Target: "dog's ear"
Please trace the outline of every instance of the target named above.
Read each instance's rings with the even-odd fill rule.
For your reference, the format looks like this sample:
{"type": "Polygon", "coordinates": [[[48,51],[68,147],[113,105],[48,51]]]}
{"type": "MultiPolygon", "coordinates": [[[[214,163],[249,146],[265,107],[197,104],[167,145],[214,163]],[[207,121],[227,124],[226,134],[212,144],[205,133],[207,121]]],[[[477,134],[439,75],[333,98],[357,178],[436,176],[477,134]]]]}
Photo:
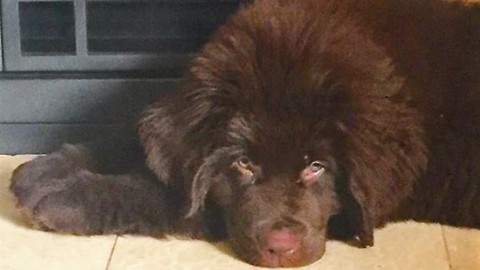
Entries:
{"type": "Polygon", "coordinates": [[[191,202],[190,208],[185,218],[191,218],[204,208],[206,198],[208,193],[212,187],[216,183],[217,179],[214,174],[215,170],[216,169],[212,168],[210,163],[207,159],[201,166],[194,177],[193,182],[191,188],[191,192],[190,196],[191,202]]]}
{"type": "MultiPolygon", "coordinates": [[[[389,218],[403,199],[410,193],[415,179],[418,177],[419,169],[416,164],[418,156],[408,156],[407,152],[398,147],[398,141],[391,144],[382,144],[378,138],[373,137],[368,140],[354,141],[360,144],[353,147],[348,155],[350,165],[348,169],[348,176],[346,192],[348,193],[347,206],[349,209],[348,215],[351,220],[355,233],[363,247],[372,246],[374,242],[373,231],[375,226],[383,225],[389,218]]],[[[422,155],[417,152],[415,155],[422,155]]]]}
{"type": "Polygon", "coordinates": [[[191,194],[190,192],[191,203],[189,211],[186,216],[187,219],[193,216],[203,209],[205,202],[208,193],[215,184],[220,181],[225,180],[224,176],[233,161],[234,157],[241,151],[236,147],[222,147],[212,152],[209,156],[205,158],[203,164],[200,166],[195,175],[191,187],[191,194]]]}
{"type": "Polygon", "coordinates": [[[414,184],[426,167],[427,158],[421,123],[414,111],[408,107],[401,104],[395,104],[385,99],[375,98],[370,97],[367,101],[369,106],[364,106],[364,111],[356,115],[354,125],[347,126],[343,131],[346,135],[345,145],[347,150],[344,154],[346,167],[347,181],[347,191],[352,199],[346,207],[355,209],[349,215],[357,236],[364,247],[373,245],[373,231],[374,227],[383,225],[388,220],[399,205],[412,191],[414,184]]]}
{"type": "Polygon", "coordinates": [[[373,246],[374,242],[374,235],[373,237],[375,217],[373,212],[374,206],[370,205],[373,203],[369,199],[366,191],[362,190],[361,184],[357,182],[355,178],[350,179],[349,191],[353,200],[352,207],[350,214],[354,224],[354,229],[360,243],[362,247],[366,247],[373,246]]]}

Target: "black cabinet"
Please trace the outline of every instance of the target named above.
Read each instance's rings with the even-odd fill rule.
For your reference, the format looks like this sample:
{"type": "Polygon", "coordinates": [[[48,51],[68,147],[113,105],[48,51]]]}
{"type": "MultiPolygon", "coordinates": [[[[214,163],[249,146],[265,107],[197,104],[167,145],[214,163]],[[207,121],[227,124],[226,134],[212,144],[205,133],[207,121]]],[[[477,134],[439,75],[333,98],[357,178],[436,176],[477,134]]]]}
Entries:
{"type": "Polygon", "coordinates": [[[29,153],[49,152],[63,142],[76,142],[119,131],[131,122],[135,115],[142,107],[164,91],[174,90],[180,77],[189,61],[202,46],[216,28],[224,22],[242,4],[241,0],[28,0],[1,0],[0,60],[0,153],[29,153]]]}
{"type": "Polygon", "coordinates": [[[99,70],[109,70],[180,69],[184,67],[191,55],[199,49],[213,31],[238,7],[239,1],[168,0],[144,1],[91,1],[87,0],[53,1],[2,0],[4,40],[4,49],[5,69],[9,71],[30,71],[34,70],[51,71],[67,70],[74,71],[99,70]]]}

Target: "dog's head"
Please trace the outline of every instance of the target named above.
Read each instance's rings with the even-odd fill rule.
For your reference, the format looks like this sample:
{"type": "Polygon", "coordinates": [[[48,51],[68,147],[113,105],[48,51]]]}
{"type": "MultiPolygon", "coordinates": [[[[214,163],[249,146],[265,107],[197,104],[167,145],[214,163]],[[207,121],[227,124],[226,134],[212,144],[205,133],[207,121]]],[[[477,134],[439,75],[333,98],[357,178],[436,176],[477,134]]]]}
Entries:
{"type": "Polygon", "coordinates": [[[304,117],[297,119],[257,119],[258,115],[253,115],[248,118],[237,115],[230,120],[227,131],[227,143],[222,147],[216,149],[206,158],[195,175],[192,187],[192,205],[189,215],[194,215],[204,207],[204,203],[207,198],[220,206],[223,211],[229,234],[229,241],[236,252],[244,260],[262,266],[298,266],[313,262],[323,254],[328,223],[331,216],[339,213],[341,204],[338,192],[337,180],[341,174],[337,163],[339,153],[336,146],[342,136],[335,131],[326,131],[328,123],[318,123],[302,130],[301,126],[306,122],[304,117]]]}
{"type": "Polygon", "coordinates": [[[327,7],[315,10],[316,1],[259,1],[252,6],[243,10],[218,31],[195,61],[186,86],[172,98],[149,108],[140,123],[140,136],[145,148],[149,167],[163,180],[182,179],[182,186],[189,190],[191,202],[187,216],[194,217],[210,205],[218,206],[223,212],[231,246],[241,258],[253,264],[265,266],[299,266],[313,262],[323,255],[328,230],[355,237],[365,246],[373,245],[373,226],[384,221],[410,189],[414,180],[425,163],[425,153],[419,119],[414,108],[407,106],[401,97],[404,84],[384,50],[378,47],[352,22],[327,7]]]}

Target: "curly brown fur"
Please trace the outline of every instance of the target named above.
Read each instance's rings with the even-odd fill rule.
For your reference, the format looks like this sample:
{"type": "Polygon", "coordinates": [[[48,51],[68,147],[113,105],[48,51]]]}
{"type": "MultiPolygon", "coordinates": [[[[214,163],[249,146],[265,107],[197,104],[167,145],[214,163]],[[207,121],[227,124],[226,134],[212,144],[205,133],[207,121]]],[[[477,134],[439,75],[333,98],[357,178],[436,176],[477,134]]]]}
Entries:
{"type": "MultiPolygon", "coordinates": [[[[135,232],[149,234],[177,233],[198,237],[226,237],[240,258],[250,263],[263,266],[299,266],[313,262],[323,255],[327,236],[357,238],[361,246],[373,245],[373,229],[391,220],[412,219],[480,228],[480,83],[480,7],[432,0],[302,0],[258,0],[243,8],[218,30],[193,62],[182,89],[149,106],[141,117],[138,127],[140,140],[146,154],[146,163],[153,175],[140,165],[140,171],[116,176],[96,167],[97,147],[67,146],[55,153],[35,160],[16,170],[11,187],[20,202],[42,225],[52,229],[76,233],[116,233],[135,232]]],[[[117,150],[119,157],[130,156],[117,150]]]]}

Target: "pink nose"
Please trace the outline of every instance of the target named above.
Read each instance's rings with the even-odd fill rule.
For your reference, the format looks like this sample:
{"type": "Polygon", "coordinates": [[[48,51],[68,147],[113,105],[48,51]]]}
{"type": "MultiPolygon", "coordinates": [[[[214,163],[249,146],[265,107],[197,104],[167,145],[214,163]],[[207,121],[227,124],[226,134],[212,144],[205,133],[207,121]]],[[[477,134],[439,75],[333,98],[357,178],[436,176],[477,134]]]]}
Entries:
{"type": "Polygon", "coordinates": [[[271,231],[266,238],[265,244],[262,249],[261,254],[260,265],[268,267],[280,267],[299,266],[304,259],[304,256],[302,250],[302,243],[300,238],[297,234],[290,230],[285,228],[286,229],[275,230],[271,231]]]}

